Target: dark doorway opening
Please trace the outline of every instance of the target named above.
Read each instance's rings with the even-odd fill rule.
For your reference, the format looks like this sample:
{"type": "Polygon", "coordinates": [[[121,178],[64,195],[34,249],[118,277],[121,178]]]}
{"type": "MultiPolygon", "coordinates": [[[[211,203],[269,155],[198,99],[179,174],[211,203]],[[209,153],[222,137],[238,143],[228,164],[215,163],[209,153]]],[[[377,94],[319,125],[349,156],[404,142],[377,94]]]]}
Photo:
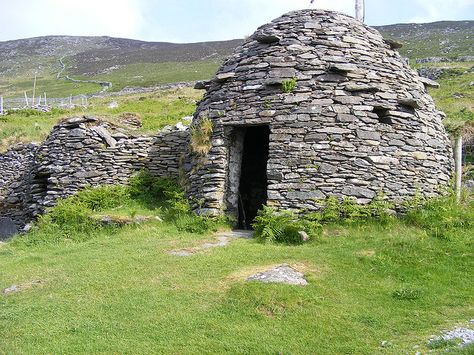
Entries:
{"type": "Polygon", "coordinates": [[[269,137],[270,131],[268,126],[255,126],[246,128],[244,141],[239,188],[239,228],[246,229],[252,229],[251,225],[259,209],[267,202],[267,165],[269,149],[269,137]]]}

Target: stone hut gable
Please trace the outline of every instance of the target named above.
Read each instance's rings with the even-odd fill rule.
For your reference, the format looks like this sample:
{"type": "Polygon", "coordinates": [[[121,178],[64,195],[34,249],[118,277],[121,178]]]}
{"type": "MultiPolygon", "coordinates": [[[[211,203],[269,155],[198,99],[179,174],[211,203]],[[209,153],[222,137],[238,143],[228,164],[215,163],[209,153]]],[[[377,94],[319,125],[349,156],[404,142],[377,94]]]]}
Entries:
{"type": "MultiPolygon", "coordinates": [[[[255,165],[266,164],[261,202],[281,208],[316,209],[316,200],[330,195],[355,197],[360,203],[368,203],[380,190],[394,201],[401,201],[418,191],[427,195],[434,195],[449,182],[452,166],[451,149],[438,112],[419,77],[379,33],[351,17],[335,12],[316,10],[304,10],[288,13],[261,27],[240,46],[225,62],[211,81],[201,84],[206,92],[196,111],[193,124],[197,127],[204,117],[210,118],[214,125],[211,148],[207,156],[195,159],[190,178],[189,196],[196,201],[195,208],[203,213],[217,214],[224,210],[236,214],[243,213],[241,205],[246,203],[239,194],[245,160],[245,136],[256,126],[267,126],[268,132],[267,160],[255,165]]],[[[264,133],[254,133],[257,140],[267,139],[264,133]]],[[[261,151],[255,150],[251,154],[258,155],[261,151]]]]}

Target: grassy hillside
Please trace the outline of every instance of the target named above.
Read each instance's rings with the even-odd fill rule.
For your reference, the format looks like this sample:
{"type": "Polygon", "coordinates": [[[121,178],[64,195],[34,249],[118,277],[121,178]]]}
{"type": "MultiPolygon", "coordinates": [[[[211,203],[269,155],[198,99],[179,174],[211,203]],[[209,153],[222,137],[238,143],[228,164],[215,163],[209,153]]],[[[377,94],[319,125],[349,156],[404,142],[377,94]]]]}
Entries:
{"type": "Polygon", "coordinates": [[[241,40],[184,44],[178,44],[158,42],[148,42],[108,37],[50,36],[11,41],[0,42],[0,93],[6,97],[22,97],[25,89],[31,97],[33,80],[35,72],[39,78],[37,93],[47,92],[49,97],[65,97],[70,95],[94,93],[101,89],[98,84],[74,83],[65,80],[66,74],[76,79],[95,80],[111,80],[114,86],[112,90],[119,90],[126,86],[151,86],[163,83],[198,80],[210,77],[224,57],[230,54],[241,40]],[[60,58],[65,65],[64,69],[60,62],[60,58]]]}
{"type": "Polygon", "coordinates": [[[430,57],[442,57],[455,58],[459,56],[472,56],[474,52],[474,21],[442,21],[433,23],[419,24],[399,24],[374,27],[378,30],[387,38],[398,39],[404,46],[399,50],[401,54],[412,59],[430,57]]]}

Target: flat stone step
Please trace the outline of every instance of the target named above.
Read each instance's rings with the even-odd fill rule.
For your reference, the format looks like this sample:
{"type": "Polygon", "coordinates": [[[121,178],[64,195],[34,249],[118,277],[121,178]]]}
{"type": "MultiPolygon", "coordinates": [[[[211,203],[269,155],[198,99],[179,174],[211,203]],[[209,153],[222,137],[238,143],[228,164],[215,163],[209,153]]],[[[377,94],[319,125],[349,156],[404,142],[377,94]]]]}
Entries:
{"type": "Polygon", "coordinates": [[[252,230],[241,230],[237,229],[235,230],[220,232],[219,231],[216,235],[217,237],[221,237],[238,238],[250,239],[254,236],[254,231],[252,230]]]}
{"type": "Polygon", "coordinates": [[[218,239],[214,242],[207,242],[203,243],[197,247],[190,249],[186,249],[172,250],[167,252],[168,254],[183,257],[191,256],[203,250],[219,247],[224,247],[229,243],[231,239],[236,238],[240,238],[249,239],[253,237],[254,231],[246,230],[234,230],[230,231],[219,232],[214,235],[218,239]]]}

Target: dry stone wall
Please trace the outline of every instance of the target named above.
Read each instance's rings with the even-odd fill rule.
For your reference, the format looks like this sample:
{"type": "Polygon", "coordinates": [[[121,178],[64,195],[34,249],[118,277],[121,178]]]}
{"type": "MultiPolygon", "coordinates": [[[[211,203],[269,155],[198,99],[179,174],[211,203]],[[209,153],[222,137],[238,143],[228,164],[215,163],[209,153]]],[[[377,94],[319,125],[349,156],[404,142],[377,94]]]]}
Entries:
{"type": "Polygon", "coordinates": [[[5,172],[0,181],[0,216],[11,218],[19,228],[39,214],[44,212],[45,208],[53,206],[57,200],[71,195],[87,186],[96,186],[106,184],[126,184],[131,175],[143,169],[149,170],[154,176],[169,177],[179,177],[181,158],[186,154],[189,137],[188,129],[181,124],[166,128],[154,136],[129,136],[107,123],[101,122],[92,117],[79,117],[69,119],[55,126],[46,140],[39,146],[23,146],[17,147],[0,156],[0,169],[5,172]]]}
{"type": "Polygon", "coordinates": [[[189,175],[190,184],[189,195],[195,202],[194,208],[203,213],[214,214],[237,209],[233,192],[239,188],[231,184],[232,167],[229,163],[233,148],[233,132],[237,129],[254,125],[268,125],[270,130],[269,156],[267,165],[268,191],[268,204],[281,208],[317,209],[319,199],[332,195],[339,197],[354,197],[361,203],[367,203],[379,192],[383,192],[392,201],[402,201],[419,192],[425,195],[436,195],[449,181],[452,169],[452,154],[449,140],[442,124],[443,115],[437,110],[424,85],[436,85],[421,78],[409,67],[392,47],[394,42],[384,40],[377,31],[350,17],[339,13],[319,10],[303,10],[289,13],[261,27],[225,62],[211,81],[201,83],[197,86],[207,91],[195,114],[193,124],[197,127],[204,118],[210,118],[214,125],[211,151],[204,157],[194,157],[193,168],[189,175]],[[296,86],[292,89],[291,80],[296,80],[296,86]],[[282,90],[285,83],[290,90],[282,90]]]}
{"type": "Polygon", "coordinates": [[[20,144],[13,146],[9,151],[0,154],[0,169],[1,173],[0,180],[0,240],[15,234],[22,225],[24,220],[23,195],[28,188],[27,183],[31,169],[33,165],[38,146],[33,144],[24,145],[20,144]]]}

